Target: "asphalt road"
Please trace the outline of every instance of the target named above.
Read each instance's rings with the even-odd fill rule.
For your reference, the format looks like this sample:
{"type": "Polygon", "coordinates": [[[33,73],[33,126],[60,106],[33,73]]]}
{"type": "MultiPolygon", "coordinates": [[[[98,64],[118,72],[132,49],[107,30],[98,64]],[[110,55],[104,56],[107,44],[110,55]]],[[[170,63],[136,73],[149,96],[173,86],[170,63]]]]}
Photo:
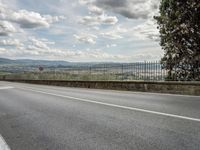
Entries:
{"type": "MultiPolygon", "coordinates": [[[[0,82],[0,134],[6,142],[11,150],[200,150],[200,97],[160,94],[140,93],[116,91],[87,89],[71,88],[16,83],[0,82]]],[[[1,141],[0,146],[1,149],[1,141]]]]}

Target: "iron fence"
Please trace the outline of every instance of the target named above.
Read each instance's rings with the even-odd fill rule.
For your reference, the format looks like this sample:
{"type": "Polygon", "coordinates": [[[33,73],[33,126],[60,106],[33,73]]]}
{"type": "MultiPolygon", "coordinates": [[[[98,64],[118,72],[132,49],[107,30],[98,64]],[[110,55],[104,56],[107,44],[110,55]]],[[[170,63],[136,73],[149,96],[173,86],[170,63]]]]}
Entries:
{"type": "MultiPolygon", "coordinates": [[[[79,64],[79,65],[68,66],[50,67],[46,67],[42,72],[36,69],[32,69],[35,71],[23,71],[23,73],[12,74],[7,76],[4,75],[4,78],[15,79],[41,79],[64,80],[115,80],[130,81],[134,80],[149,81],[154,81],[177,80],[184,80],[184,78],[181,78],[181,74],[186,74],[189,69],[193,69],[194,69],[191,65],[184,65],[186,64],[178,65],[173,65],[173,67],[171,71],[169,77],[169,70],[164,69],[163,65],[158,61],[153,62],[149,62],[145,61],[147,62],[125,63],[111,63],[103,64],[83,65],[79,64]],[[183,67],[184,68],[186,68],[184,73],[183,67]]],[[[195,65],[197,65],[194,70],[193,70],[193,74],[189,74],[199,81],[200,79],[200,63],[199,63],[195,65]]],[[[192,70],[189,71],[192,72],[192,70]]]]}
{"type": "Polygon", "coordinates": [[[167,76],[167,71],[161,67],[163,66],[158,62],[136,62],[138,63],[114,64],[101,64],[89,66],[76,66],[71,68],[67,68],[59,69],[55,70],[55,74],[59,74],[61,72],[60,71],[64,73],[72,74],[76,76],[83,75],[88,75],[88,77],[94,78],[95,76],[100,79],[120,80],[153,80],[160,81],[165,80],[165,79],[167,76]]]}

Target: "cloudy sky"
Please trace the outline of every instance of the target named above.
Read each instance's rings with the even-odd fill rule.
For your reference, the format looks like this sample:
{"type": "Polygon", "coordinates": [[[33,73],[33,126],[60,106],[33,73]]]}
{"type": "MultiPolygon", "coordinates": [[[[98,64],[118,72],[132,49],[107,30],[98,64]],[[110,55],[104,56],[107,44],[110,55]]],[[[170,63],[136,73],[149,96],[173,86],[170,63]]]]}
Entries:
{"type": "Polygon", "coordinates": [[[0,57],[16,59],[24,58],[54,60],[79,61],[85,62],[94,61],[132,62],[148,60],[159,60],[163,53],[159,45],[159,36],[153,16],[157,14],[160,0],[0,0],[0,57]]]}

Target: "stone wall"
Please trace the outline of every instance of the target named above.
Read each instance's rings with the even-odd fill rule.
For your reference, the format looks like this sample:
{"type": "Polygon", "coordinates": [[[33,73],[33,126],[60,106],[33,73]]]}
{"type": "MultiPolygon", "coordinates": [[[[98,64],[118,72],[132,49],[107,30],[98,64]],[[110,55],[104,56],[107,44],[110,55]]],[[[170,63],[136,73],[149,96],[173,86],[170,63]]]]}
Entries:
{"type": "Polygon", "coordinates": [[[200,82],[154,82],[134,81],[69,81],[51,80],[8,80],[6,81],[15,82],[30,83],[35,84],[50,85],[59,86],[72,87],[85,88],[104,89],[117,90],[136,91],[145,92],[164,93],[175,94],[192,95],[196,95],[200,96],[200,82]]]}

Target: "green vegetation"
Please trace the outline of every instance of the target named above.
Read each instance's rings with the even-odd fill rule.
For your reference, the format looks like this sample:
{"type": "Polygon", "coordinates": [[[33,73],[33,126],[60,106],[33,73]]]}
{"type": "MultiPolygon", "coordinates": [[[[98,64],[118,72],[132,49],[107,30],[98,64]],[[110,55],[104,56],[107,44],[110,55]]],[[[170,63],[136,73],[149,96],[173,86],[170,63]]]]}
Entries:
{"type": "Polygon", "coordinates": [[[24,73],[16,73],[4,75],[0,75],[0,79],[11,79],[30,80],[70,80],[89,81],[108,81],[123,80],[127,81],[136,80],[162,80],[163,76],[159,75],[155,76],[149,76],[136,73],[137,74],[131,74],[123,73],[125,74],[117,73],[92,73],[92,74],[88,72],[77,73],[61,72],[26,72],[24,73]]]}
{"type": "Polygon", "coordinates": [[[0,66],[0,70],[8,72],[12,72],[8,75],[4,74],[0,75],[0,79],[16,79],[24,80],[22,79],[33,80],[68,80],[97,81],[111,81],[115,80],[120,81],[118,80],[131,81],[135,80],[148,81],[161,81],[165,80],[166,76],[166,72],[162,67],[160,63],[156,61],[157,62],[147,62],[125,63],[122,64],[118,63],[109,63],[105,64],[101,63],[97,64],[92,63],[90,64],[84,64],[80,63],[79,65],[63,66],[60,65],[56,66],[46,66],[42,65],[38,66],[20,65],[12,64],[14,65],[7,64],[9,65],[5,64],[0,66]]]}
{"type": "Polygon", "coordinates": [[[6,75],[10,75],[12,73],[6,72],[0,72],[0,76],[6,75]]]}
{"type": "MultiPolygon", "coordinates": [[[[4,76],[5,79],[16,79],[39,80],[81,80],[85,81],[96,80],[119,80],[117,76],[116,78],[115,75],[111,75],[105,74],[107,75],[95,74],[84,73],[76,74],[71,73],[55,72],[27,72],[25,73],[16,73],[4,76]]],[[[3,78],[3,76],[0,77],[1,78],[3,78]]]]}
{"type": "Polygon", "coordinates": [[[178,80],[200,80],[200,0],[162,0],[160,8],[160,16],[156,16],[155,18],[157,21],[159,26],[161,41],[160,43],[165,52],[165,54],[162,59],[162,63],[164,66],[164,68],[168,70],[168,78],[172,80],[175,78],[178,80]]]}

